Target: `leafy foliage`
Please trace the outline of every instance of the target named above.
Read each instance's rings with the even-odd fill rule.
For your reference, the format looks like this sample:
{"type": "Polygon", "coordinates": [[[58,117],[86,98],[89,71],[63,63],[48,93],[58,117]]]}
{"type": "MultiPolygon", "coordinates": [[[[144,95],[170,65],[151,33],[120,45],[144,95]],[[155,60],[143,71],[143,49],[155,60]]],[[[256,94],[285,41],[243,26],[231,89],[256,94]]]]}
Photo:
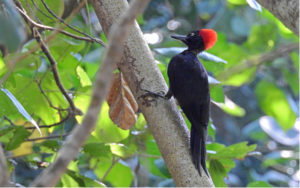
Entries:
{"type": "MultiPolygon", "coordinates": [[[[185,34],[192,30],[206,27],[215,29],[218,33],[218,40],[215,46],[208,51],[200,54],[199,58],[208,71],[212,101],[211,108],[211,122],[208,129],[209,141],[207,145],[207,163],[209,171],[216,187],[236,186],[259,187],[282,186],[296,186],[299,181],[298,139],[299,133],[299,108],[297,104],[299,100],[299,53],[294,50],[279,58],[259,62],[261,54],[271,54],[276,50],[287,44],[299,42],[298,38],[267,10],[263,9],[261,13],[250,8],[247,3],[259,9],[255,0],[234,0],[220,1],[214,0],[192,1],[183,0],[165,1],[153,0],[143,16],[139,17],[138,21],[144,33],[154,37],[146,38],[155,57],[159,69],[168,84],[167,69],[171,56],[185,49],[184,44],[170,39],[169,34],[174,33],[185,34]]],[[[9,19],[0,23],[0,44],[8,47],[10,53],[0,55],[0,76],[1,88],[7,89],[40,127],[44,138],[40,137],[34,126],[30,125],[4,92],[0,92],[0,141],[10,158],[9,162],[10,172],[16,182],[26,186],[46,167],[53,162],[67,135],[77,123],[81,124],[82,116],[73,117],[69,112],[69,103],[59,89],[55,81],[47,58],[37,46],[37,42],[30,39],[32,33],[14,25],[21,20],[13,6],[4,6],[15,11],[9,19]],[[10,75],[5,79],[11,69],[10,64],[18,60],[10,75]],[[22,43],[26,32],[29,40],[22,43]],[[21,51],[12,53],[22,44],[21,51]],[[31,54],[27,53],[36,48],[31,54]]],[[[111,186],[118,187],[141,186],[175,186],[155,141],[148,129],[147,124],[142,114],[136,113],[136,106],[131,114],[136,124],[127,130],[120,129],[109,117],[110,106],[104,103],[95,129],[83,147],[80,153],[68,167],[67,171],[56,186],[61,187],[94,187],[111,186]]],[[[53,36],[47,43],[52,55],[57,62],[57,67],[62,83],[77,108],[85,113],[88,106],[95,74],[101,63],[101,57],[104,47],[94,43],[89,43],[49,31],[41,31],[45,40],[53,36]]],[[[44,0],[54,13],[68,21],[71,25],[88,34],[98,36],[106,43],[106,38],[102,31],[91,5],[87,4],[84,9],[73,17],[70,13],[78,4],[69,5],[60,0],[44,0]]],[[[46,9],[41,1],[19,0],[32,19],[42,24],[62,29],[76,35],[80,34],[58,22],[46,9]]],[[[3,15],[0,8],[0,19],[7,19],[3,15]]]]}

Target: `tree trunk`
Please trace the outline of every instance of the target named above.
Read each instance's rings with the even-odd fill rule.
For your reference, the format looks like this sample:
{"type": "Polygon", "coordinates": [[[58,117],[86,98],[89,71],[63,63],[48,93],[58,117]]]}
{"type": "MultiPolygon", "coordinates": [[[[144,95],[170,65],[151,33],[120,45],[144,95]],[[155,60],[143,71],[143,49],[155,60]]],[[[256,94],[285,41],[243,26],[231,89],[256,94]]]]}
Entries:
{"type": "Polygon", "coordinates": [[[267,9],[278,18],[281,22],[295,33],[295,34],[299,36],[299,0],[257,0],[263,7],[267,9]]]}
{"type": "MultiPolygon", "coordinates": [[[[118,65],[134,95],[160,150],[167,166],[177,186],[190,186],[212,187],[214,186],[210,178],[204,175],[200,178],[199,174],[193,164],[190,156],[188,140],[188,130],[181,115],[178,111],[174,99],[169,101],[162,99],[156,99],[152,102],[138,97],[145,93],[142,89],[146,89],[152,91],[167,91],[167,87],[162,75],[155,63],[154,59],[148,46],[144,40],[142,33],[137,23],[136,22],[133,28],[132,28],[127,41],[124,45],[124,54],[122,60],[118,65]]],[[[110,0],[92,0],[92,3],[101,25],[106,35],[109,33],[110,26],[115,22],[122,12],[128,5],[126,0],[114,0],[113,2],[110,0]]]]}

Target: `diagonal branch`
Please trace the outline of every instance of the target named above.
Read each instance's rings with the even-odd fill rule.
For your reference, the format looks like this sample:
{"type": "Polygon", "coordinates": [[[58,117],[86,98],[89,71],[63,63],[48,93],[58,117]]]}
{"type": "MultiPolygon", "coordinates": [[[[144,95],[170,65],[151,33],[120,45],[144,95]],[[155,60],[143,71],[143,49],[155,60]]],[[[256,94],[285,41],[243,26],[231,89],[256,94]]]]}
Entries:
{"type": "MultiPolygon", "coordinates": [[[[49,13],[54,17],[60,22],[62,23],[71,29],[83,35],[93,41],[98,43],[100,42],[99,39],[96,39],[87,34],[83,32],[82,32],[74,27],[65,22],[64,19],[61,18],[56,15],[48,6],[44,0],[41,0],[42,3],[49,13]]],[[[104,45],[105,44],[101,41],[102,43],[100,44],[104,45]]],[[[84,2],[86,2],[86,0],[81,1],[84,2]]]]}
{"type": "Polygon", "coordinates": [[[45,43],[42,39],[39,32],[38,31],[34,26],[30,26],[32,27],[33,34],[38,43],[39,43],[42,50],[48,59],[50,63],[55,81],[59,89],[64,96],[66,98],[70,105],[73,115],[82,115],[82,112],[78,109],[76,107],[73,101],[67,92],[62,84],[57,68],[57,63],[51,54],[48,48],[45,43]]]}
{"type": "Polygon", "coordinates": [[[218,76],[217,79],[220,80],[225,80],[229,78],[232,75],[240,73],[243,71],[244,71],[255,66],[259,66],[264,63],[270,61],[274,60],[277,58],[282,57],[285,55],[289,54],[289,53],[298,49],[299,49],[299,44],[297,43],[292,43],[290,44],[289,44],[281,46],[275,50],[270,52],[265,53],[261,55],[258,57],[253,58],[249,60],[244,61],[244,62],[237,65],[229,68],[218,76]]]}
{"type": "Polygon", "coordinates": [[[101,40],[97,38],[88,37],[84,37],[73,34],[66,31],[62,29],[58,28],[54,28],[50,26],[48,26],[41,24],[37,23],[26,14],[24,10],[23,12],[20,8],[17,7],[17,10],[21,13],[24,18],[34,26],[40,29],[54,31],[58,31],[60,33],[73,38],[79,40],[81,40],[89,42],[96,42],[102,45],[103,46],[105,46],[105,43],[101,40]]]}
{"type": "Polygon", "coordinates": [[[90,132],[94,129],[102,104],[105,99],[109,89],[111,83],[113,78],[113,71],[116,64],[121,58],[123,50],[123,44],[126,39],[129,32],[129,28],[133,25],[135,17],[144,10],[149,1],[150,0],[139,1],[141,0],[136,0],[132,2],[130,7],[121,18],[121,21],[116,24],[110,32],[109,43],[108,47],[105,52],[103,61],[99,71],[97,73],[96,78],[93,89],[92,98],[87,112],[83,120],[82,125],[78,125],[72,130],[71,134],[67,139],[58,153],[57,157],[53,164],[52,164],[39,175],[30,186],[34,187],[43,186],[51,187],[55,186],[63,173],[65,172],[70,161],[75,158],[80,148],[88,137],[90,136],[90,132]],[[119,34],[121,31],[122,35],[119,34]]]}
{"type": "MultiPolygon", "coordinates": [[[[156,142],[171,175],[176,185],[180,187],[214,187],[211,179],[205,175],[201,177],[192,162],[189,149],[189,144],[188,129],[183,118],[179,112],[175,103],[174,98],[168,101],[163,99],[154,99],[153,103],[146,101],[138,97],[145,94],[145,89],[152,91],[163,91],[167,90],[167,86],[159,69],[156,64],[153,56],[149,47],[143,38],[142,32],[138,24],[135,24],[130,33],[125,45],[122,61],[118,62],[118,67],[122,73],[139,105],[139,107],[145,118],[148,126],[156,142]]],[[[111,24],[117,20],[122,12],[128,5],[126,0],[114,0],[114,4],[109,0],[91,0],[98,18],[105,34],[107,35],[111,29],[111,24]]]]}

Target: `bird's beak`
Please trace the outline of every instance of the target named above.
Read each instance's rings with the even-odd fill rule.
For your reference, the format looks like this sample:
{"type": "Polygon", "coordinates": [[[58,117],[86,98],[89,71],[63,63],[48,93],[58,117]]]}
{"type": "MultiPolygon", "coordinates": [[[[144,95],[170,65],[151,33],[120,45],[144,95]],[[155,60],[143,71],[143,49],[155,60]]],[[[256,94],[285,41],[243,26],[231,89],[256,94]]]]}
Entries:
{"type": "Polygon", "coordinates": [[[186,39],[187,37],[183,35],[172,35],[171,37],[175,39],[179,40],[185,43],[186,41],[186,39]]]}

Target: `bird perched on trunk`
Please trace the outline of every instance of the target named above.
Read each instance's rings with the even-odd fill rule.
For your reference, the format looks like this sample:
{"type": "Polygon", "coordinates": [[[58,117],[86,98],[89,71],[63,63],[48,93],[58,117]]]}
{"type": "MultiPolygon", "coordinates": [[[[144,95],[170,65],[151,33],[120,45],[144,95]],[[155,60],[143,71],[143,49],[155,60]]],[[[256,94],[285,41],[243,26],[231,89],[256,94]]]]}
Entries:
{"type": "Polygon", "coordinates": [[[185,115],[191,123],[191,127],[190,146],[193,163],[199,172],[200,176],[202,176],[201,171],[201,165],[207,175],[209,176],[206,166],[206,145],[207,129],[209,121],[210,101],[210,96],[207,71],[197,58],[197,54],[212,47],[215,43],[217,39],[217,35],[215,31],[211,29],[202,29],[200,30],[191,32],[185,36],[170,36],[173,38],[181,41],[187,45],[188,49],[173,57],[168,66],[169,90],[163,98],[169,99],[173,96],[176,98],[185,115]]]}

